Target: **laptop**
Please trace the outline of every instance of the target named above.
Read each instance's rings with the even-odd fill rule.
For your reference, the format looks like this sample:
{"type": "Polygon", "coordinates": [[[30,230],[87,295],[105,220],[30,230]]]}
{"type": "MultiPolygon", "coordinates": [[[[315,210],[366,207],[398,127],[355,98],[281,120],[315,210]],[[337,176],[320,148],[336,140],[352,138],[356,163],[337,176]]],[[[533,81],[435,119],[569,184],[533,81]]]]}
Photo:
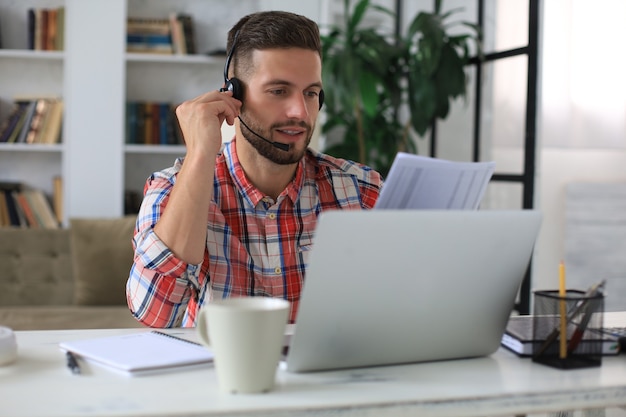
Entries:
{"type": "Polygon", "coordinates": [[[541,221],[541,213],[533,210],[502,211],[490,210],[372,210],[368,211],[325,211],[319,219],[295,326],[285,364],[288,372],[304,372],[487,356],[497,350],[528,266],[541,221]]]}

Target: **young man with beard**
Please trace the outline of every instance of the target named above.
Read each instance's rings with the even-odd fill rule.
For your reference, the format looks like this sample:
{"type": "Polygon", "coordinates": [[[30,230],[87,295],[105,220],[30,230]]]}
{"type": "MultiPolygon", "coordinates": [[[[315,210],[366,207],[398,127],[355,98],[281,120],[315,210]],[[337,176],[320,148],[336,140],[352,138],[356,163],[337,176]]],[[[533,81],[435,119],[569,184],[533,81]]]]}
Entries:
{"type": "Polygon", "coordinates": [[[174,166],[154,174],[148,179],[133,241],[135,256],[127,286],[127,301],[134,316],[145,325],[155,327],[194,326],[198,309],[213,299],[242,296],[263,296],[283,298],[291,302],[290,322],[295,320],[307,262],[307,253],[311,246],[318,216],[324,210],[347,209],[351,210],[372,209],[383,185],[380,175],[367,167],[320,153],[308,148],[323,100],[321,42],[317,25],[305,17],[285,12],[260,12],[243,17],[229,32],[224,89],[203,94],[178,106],[176,112],[187,149],[186,156],[177,160],[174,166]],[[235,126],[235,137],[222,148],[221,127],[223,122],[235,126]]]}

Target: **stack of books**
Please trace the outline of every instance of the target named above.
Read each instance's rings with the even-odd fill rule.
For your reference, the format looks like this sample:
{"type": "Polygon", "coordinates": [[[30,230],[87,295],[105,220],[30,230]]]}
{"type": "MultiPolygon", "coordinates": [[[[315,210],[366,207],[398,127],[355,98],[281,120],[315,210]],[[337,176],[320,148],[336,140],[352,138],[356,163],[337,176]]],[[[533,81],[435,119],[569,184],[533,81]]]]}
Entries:
{"type": "Polygon", "coordinates": [[[126,144],[133,144],[158,145],[178,145],[183,144],[182,136],[172,104],[164,102],[149,102],[129,101],[126,105],[126,144]]]}
{"type": "Polygon", "coordinates": [[[54,212],[50,203],[42,191],[37,189],[27,188],[20,183],[0,182],[0,227],[44,228],[49,229],[56,229],[60,227],[60,223],[59,216],[54,212]]]}
{"type": "Polygon", "coordinates": [[[58,8],[31,8],[27,10],[28,33],[28,45],[29,49],[34,50],[59,51],[64,49],[64,40],[65,10],[63,6],[58,8]]]}
{"type": "Polygon", "coordinates": [[[156,19],[131,17],[127,19],[127,52],[138,53],[169,54],[196,54],[195,37],[192,17],[187,14],[177,13],[173,13],[167,18],[156,19]]]}
{"type": "Polygon", "coordinates": [[[62,99],[51,97],[49,98],[16,98],[14,102],[13,108],[8,118],[4,120],[0,126],[0,143],[24,143],[55,144],[61,142],[61,129],[64,105],[62,99]]]}

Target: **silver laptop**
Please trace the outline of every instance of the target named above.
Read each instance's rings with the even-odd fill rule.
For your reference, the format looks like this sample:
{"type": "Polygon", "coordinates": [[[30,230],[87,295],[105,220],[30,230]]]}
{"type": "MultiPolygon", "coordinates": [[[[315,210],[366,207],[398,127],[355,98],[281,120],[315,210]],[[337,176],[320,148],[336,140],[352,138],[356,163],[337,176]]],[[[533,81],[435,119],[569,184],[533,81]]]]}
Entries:
{"type": "Polygon", "coordinates": [[[504,211],[432,210],[372,210],[368,211],[335,211],[323,213],[319,220],[295,327],[286,361],[287,371],[301,372],[474,357],[489,355],[497,349],[528,265],[541,222],[541,213],[531,210],[504,211]]]}

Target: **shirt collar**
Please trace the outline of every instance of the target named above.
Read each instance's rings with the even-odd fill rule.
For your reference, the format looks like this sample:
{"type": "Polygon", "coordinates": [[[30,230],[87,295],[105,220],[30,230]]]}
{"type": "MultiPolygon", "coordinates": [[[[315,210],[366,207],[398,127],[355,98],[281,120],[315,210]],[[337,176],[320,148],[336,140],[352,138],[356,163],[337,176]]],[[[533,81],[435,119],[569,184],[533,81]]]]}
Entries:
{"type": "MultiPolygon", "coordinates": [[[[256,207],[263,199],[266,195],[259,190],[249,181],[239,160],[236,150],[235,139],[225,145],[224,151],[225,161],[231,176],[236,186],[246,200],[250,203],[252,207],[256,207]]],[[[290,199],[292,203],[296,202],[305,180],[306,156],[299,161],[297,166],[294,178],[278,197],[278,202],[286,197],[290,199]]]]}

